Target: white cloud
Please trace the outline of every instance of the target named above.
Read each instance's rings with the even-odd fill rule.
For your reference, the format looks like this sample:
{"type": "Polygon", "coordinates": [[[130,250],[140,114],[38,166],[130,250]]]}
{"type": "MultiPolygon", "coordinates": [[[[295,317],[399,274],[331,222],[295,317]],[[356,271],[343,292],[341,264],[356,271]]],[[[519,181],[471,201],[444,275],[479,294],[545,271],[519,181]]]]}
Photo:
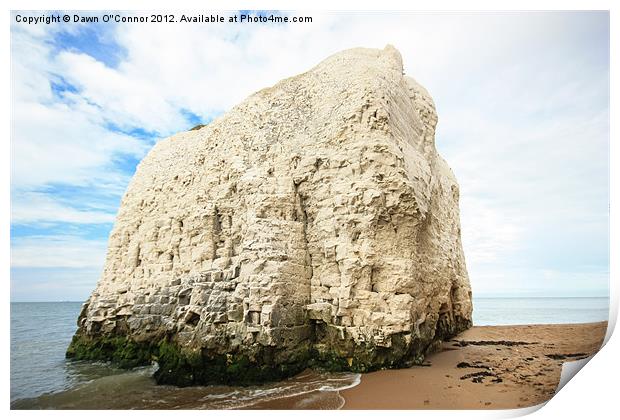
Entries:
{"type": "Polygon", "coordinates": [[[96,283],[101,274],[100,268],[51,268],[47,267],[39,268],[12,268],[11,273],[11,301],[42,301],[46,302],[53,301],[85,301],[93,290],[96,283]]]}
{"type": "Polygon", "coordinates": [[[115,217],[115,213],[102,211],[98,209],[83,210],[79,210],[64,204],[52,198],[49,194],[37,193],[28,193],[19,195],[12,200],[11,207],[11,223],[15,225],[33,225],[49,223],[66,223],[89,224],[112,223],[115,217]]]}
{"type": "Polygon", "coordinates": [[[179,130],[184,128],[185,121],[179,108],[170,103],[167,97],[163,95],[159,87],[144,74],[144,69],[133,77],[128,77],[120,71],[109,68],[102,63],[85,54],[65,51],[59,54],[56,59],[57,69],[64,78],[76,86],[80,91],[79,96],[88,103],[97,103],[99,118],[112,122],[125,129],[143,127],[149,130],[164,133],[168,133],[174,129],[179,130]]]}
{"type": "Polygon", "coordinates": [[[478,266],[494,262],[509,255],[519,248],[519,240],[522,233],[517,221],[493,206],[491,201],[464,196],[461,200],[461,214],[462,238],[466,259],[470,272],[478,266]]]}
{"type": "Polygon", "coordinates": [[[571,267],[565,270],[547,269],[533,269],[529,267],[512,267],[501,264],[493,264],[482,269],[471,279],[474,297],[496,296],[508,295],[517,296],[572,297],[587,296],[595,297],[608,295],[609,286],[609,271],[598,266],[594,267],[581,266],[571,267]]]}
{"type": "Polygon", "coordinates": [[[128,179],[118,172],[110,170],[115,157],[124,154],[140,158],[147,152],[148,146],[136,138],[106,130],[105,119],[81,98],[74,102],[66,102],[55,99],[49,83],[55,80],[58,69],[53,56],[52,47],[41,38],[34,37],[29,32],[19,29],[12,32],[13,91],[11,155],[12,159],[11,178],[12,189],[17,190],[54,184],[87,185],[115,184],[123,189],[128,179]]]}
{"type": "Polygon", "coordinates": [[[119,173],[110,172],[114,157],[124,153],[138,158],[144,155],[148,147],[133,137],[108,131],[99,122],[90,120],[89,116],[64,104],[53,104],[49,105],[33,102],[16,102],[13,109],[12,170],[12,186],[16,189],[58,183],[86,186],[95,185],[99,182],[126,184],[126,179],[119,173]]]}
{"type": "Polygon", "coordinates": [[[77,268],[94,267],[102,269],[106,253],[107,240],[90,240],[77,236],[63,235],[36,236],[20,237],[12,239],[11,248],[11,268],[18,268],[25,267],[32,268],[77,268]]]}

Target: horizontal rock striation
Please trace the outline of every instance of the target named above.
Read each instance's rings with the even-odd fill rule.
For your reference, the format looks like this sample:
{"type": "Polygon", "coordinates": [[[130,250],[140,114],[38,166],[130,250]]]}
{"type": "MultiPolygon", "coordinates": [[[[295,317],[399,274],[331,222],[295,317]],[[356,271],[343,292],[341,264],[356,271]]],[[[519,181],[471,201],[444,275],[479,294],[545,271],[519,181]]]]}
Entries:
{"type": "Polygon", "coordinates": [[[140,164],[125,194],[110,238],[105,268],[98,285],[81,310],[77,332],[67,352],[68,357],[117,361],[126,366],[158,361],[157,381],[181,385],[216,383],[248,383],[282,378],[310,366],[361,371],[418,363],[438,342],[471,326],[471,294],[461,243],[458,205],[459,189],[453,173],[435,149],[434,138],[437,117],[433,101],[425,89],[404,74],[399,52],[389,45],[384,50],[354,49],[335,54],[311,70],[256,93],[211,124],[161,140],[140,164]]]}

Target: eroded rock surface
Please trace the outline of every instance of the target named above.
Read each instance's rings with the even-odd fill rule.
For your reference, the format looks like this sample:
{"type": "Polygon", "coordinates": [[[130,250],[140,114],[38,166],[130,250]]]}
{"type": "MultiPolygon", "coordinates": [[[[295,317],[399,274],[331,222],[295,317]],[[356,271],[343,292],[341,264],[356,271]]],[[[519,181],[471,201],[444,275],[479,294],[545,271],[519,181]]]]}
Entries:
{"type": "Polygon", "coordinates": [[[434,138],[437,116],[432,99],[423,87],[404,74],[399,51],[389,46],[382,50],[354,49],[335,54],[307,72],[260,91],[205,127],[180,133],[158,143],[141,163],[125,194],[111,235],[104,273],[78,319],[79,328],[68,351],[69,357],[118,360],[128,364],[146,363],[152,358],[160,363],[157,380],[168,383],[252,382],[290,375],[309,365],[360,371],[416,363],[439,341],[471,326],[471,293],[461,245],[458,204],[459,190],[454,175],[435,149],[434,138]]]}

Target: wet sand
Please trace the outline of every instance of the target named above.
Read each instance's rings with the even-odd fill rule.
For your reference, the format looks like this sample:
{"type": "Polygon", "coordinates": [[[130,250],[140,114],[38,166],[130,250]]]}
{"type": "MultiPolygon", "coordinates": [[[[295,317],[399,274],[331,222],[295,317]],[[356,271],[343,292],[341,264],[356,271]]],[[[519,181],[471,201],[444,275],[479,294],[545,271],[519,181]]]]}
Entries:
{"type": "Polygon", "coordinates": [[[385,370],[362,375],[361,384],[340,392],[345,401],[342,409],[498,409],[521,408],[539,404],[548,400],[553,396],[559,382],[562,363],[587,357],[599,350],[605,335],[607,322],[600,323],[544,325],[474,327],[443,344],[441,351],[428,357],[425,363],[429,365],[397,370],[385,370]]]}

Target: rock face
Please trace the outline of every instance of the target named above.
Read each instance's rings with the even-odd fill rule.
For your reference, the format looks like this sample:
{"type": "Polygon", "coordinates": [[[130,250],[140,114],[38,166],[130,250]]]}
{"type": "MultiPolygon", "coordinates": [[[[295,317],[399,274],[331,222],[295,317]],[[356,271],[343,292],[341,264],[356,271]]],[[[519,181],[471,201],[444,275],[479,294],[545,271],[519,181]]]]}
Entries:
{"type": "Polygon", "coordinates": [[[158,360],[157,381],[174,384],[251,382],[281,378],[311,366],[360,371],[418,363],[441,340],[471,326],[471,294],[461,243],[458,205],[459,191],[454,175],[435,149],[434,136],[437,117],[432,99],[423,87],[404,75],[399,51],[388,45],[384,50],[352,49],[333,55],[311,70],[256,93],[205,127],[178,134],[158,143],[141,163],[125,194],[111,235],[104,272],[93,294],[84,305],[78,321],[79,328],[67,353],[68,357],[114,360],[128,366],[158,360]]]}

